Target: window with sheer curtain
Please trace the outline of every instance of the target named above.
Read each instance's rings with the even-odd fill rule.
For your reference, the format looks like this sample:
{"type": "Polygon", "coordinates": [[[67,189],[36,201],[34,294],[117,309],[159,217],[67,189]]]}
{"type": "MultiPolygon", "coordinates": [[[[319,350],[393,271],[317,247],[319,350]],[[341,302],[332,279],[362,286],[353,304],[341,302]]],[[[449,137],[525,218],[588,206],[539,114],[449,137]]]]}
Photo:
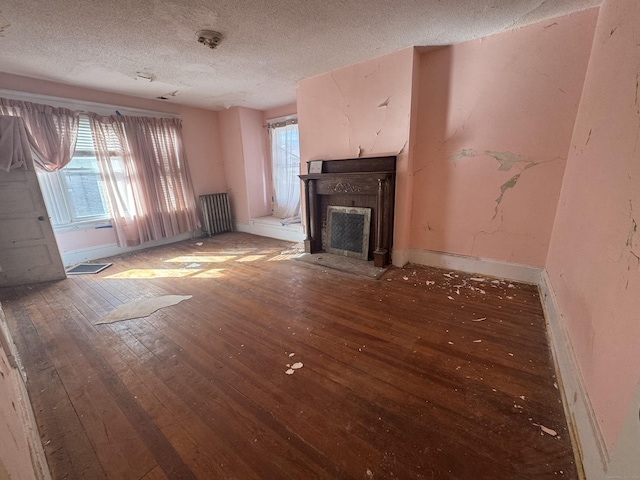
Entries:
{"type": "Polygon", "coordinates": [[[86,114],[64,108],[0,98],[0,117],[15,116],[23,119],[29,148],[33,155],[45,201],[54,226],[62,228],[108,219],[115,230],[118,243],[121,247],[135,246],[148,241],[171,237],[196,230],[200,226],[192,183],[182,140],[182,126],[179,118],[164,118],[115,115],[103,117],[94,113],[86,114]]]}
{"type": "Polygon", "coordinates": [[[57,231],[84,226],[98,222],[103,223],[109,220],[109,213],[103,189],[89,122],[87,115],[80,115],[76,146],[69,163],[61,169],[51,172],[37,169],[38,178],[52,224],[57,231]]]}
{"type": "Polygon", "coordinates": [[[300,221],[300,181],[298,176],[300,172],[300,164],[299,141],[297,120],[293,119],[285,121],[269,124],[271,146],[273,204],[273,215],[288,222],[300,221]]]}
{"type": "Polygon", "coordinates": [[[192,183],[182,141],[181,122],[175,118],[164,118],[117,116],[102,117],[91,113],[89,116],[102,182],[114,229],[120,246],[135,246],[145,242],[174,236],[195,230],[200,226],[192,183]]]}

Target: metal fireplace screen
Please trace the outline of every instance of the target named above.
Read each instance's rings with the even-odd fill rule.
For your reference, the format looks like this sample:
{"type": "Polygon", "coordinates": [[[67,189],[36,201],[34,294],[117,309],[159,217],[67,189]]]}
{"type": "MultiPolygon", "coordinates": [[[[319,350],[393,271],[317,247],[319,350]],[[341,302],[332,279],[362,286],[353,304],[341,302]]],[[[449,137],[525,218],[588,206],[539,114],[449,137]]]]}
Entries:
{"type": "Polygon", "coordinates": [[[368,260],[371,213],[371,208],[329,206],[327,212],[327,252],[365,260],[368,260]]]}

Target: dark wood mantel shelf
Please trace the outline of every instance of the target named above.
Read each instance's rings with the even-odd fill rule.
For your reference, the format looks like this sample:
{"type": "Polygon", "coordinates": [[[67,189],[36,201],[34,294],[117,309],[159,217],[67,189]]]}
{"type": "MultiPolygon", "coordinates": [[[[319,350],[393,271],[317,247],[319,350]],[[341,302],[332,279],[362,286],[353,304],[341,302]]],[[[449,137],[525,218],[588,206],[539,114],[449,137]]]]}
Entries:
{"type": "Polygon", "coordinates": [[[370,206],[372,210],[372,254],[375,266],[382,267],[390,264],[391,247],[392,243],[395,185],[395,156],[370,158],[322,161],[322,169],[318,172],[300,176],[304,183],[304,191],[307,208],[305,217],[306,227],[305,252],[310,253],[324,252],[322,242],[322,220],[326,215],[326,208],[321,200],[323,196],[331,196],[331,205],[352,206],[356,199],[350,201],[351,197],[366,196],[373,199],[370,206]]]}

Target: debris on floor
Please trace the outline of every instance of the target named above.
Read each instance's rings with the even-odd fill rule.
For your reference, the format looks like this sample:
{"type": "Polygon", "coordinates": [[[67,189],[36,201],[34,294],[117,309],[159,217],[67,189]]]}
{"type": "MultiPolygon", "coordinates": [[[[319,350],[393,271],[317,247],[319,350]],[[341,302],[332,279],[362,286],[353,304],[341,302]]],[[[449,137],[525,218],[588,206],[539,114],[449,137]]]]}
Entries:
{"type": "MultiPolygon", "coordinates": [[[[302,362],[296,362],[292,364],[294,365],[288,364],[286,364],[287,369],[284,374],[291,375],[304,366],[302,362]]],[[[285,351],[285,355],[288,355],[289,359],[295,356],[294,352],[289,353],[285,351]]]]}
{"type": "Polygon", "coordinates": [[[108,324],[120,321],[138,318],[147,317],[159,309],[175,305],[184,300],[192,298],[192,295],[180,296],[182,295],[166,295],[132,302],[117,307],[99,320],[95,325],[108,324]]]}
{"type": "Polygon", "coordinates": [[[540,427],[541,431],[551,436],[556,437],[558,435],[556,431],[540,424],[534,423],[532,424],[539,427],[540,427]]]}

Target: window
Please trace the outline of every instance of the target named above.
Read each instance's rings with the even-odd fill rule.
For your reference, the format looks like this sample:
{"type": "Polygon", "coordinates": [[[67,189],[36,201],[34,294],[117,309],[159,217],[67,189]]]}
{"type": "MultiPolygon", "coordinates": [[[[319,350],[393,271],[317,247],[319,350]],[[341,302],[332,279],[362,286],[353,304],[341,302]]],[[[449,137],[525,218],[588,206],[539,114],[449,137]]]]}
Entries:
{"type": "Polygon", "coordinates": [[[46,172],[38,171],[38,177],[53,227],[59,230],[75,226],[84,223],[108,220],[109,215],[96,158],[89,122],[87,116],[81,116],[76,147],[71,161],[63,168],[54,172],[46,172]]]}
{"type": "Polygon", "coordinates": [[[273,215],[279,218],[284,219],[300,216],[300,181],[298,176],[300,172],[299,138],[297,120],[293,119],[286,121],[270,124],[271,153],[273,194],[273,215]]]}

